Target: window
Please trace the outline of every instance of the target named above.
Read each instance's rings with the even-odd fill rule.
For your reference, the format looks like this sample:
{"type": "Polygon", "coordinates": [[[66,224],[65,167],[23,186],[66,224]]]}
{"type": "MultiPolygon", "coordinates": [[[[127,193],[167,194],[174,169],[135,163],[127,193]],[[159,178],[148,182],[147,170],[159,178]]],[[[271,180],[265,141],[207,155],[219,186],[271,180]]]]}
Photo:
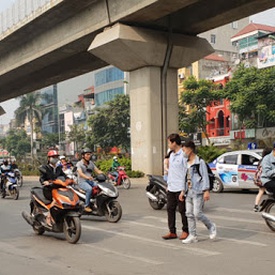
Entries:
{"type": "Polygon", "coordinates": [[[216,35],[212,34],[211,34],[210,38],[210,42],[211,44],[215,44],[216,42],[216,35]]]}
{"type": "Polygon", "coordinates": [[[238,22],[237,21],[233,21],[231,24],[232,29],[238,29],[238,22]]]}
{"type": "Polygon", "coordinates": [[[254,162],[258,162],[258,159],[255,157],[247,154],[243,154],[242,157],[242,165],[253,165],[254,162]]]}
{"type": "Polygon", "coordinates": [[[237,159],[238,155],[236,154],[232,155],[228,155],[223,157],[224,158],[220,160],[222,161],[219,160],[219,163],[230,164],[237,164],[237,159]]]}

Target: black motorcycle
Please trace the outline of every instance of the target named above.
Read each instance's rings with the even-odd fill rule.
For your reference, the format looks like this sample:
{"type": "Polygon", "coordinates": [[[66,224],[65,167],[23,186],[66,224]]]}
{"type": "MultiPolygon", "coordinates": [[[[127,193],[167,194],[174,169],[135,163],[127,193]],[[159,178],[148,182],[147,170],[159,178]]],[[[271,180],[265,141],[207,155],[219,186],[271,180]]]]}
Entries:
{"type": "Polygon", "coordinates": [[[166,191],[167,187],[167,183],[164,181],[162,176],[154,175],[147,175],[149,182],[146,188],[146,196],[148,197],[149,203],[152,208],[156,210],[159,210],[163,208],[167,202],[167,193],[166,191]]]}
{"type": "MultiPolygon", "coordinates": [[[[93,187],[92,194],[90,201],[90,208],[94,211],[90,212],[86,212],[83,207],[81,215],[87,215],[104,216],[109,222],[114,223],[118,222],[122,215],[122,208],[120,204],[117,200],[119,193],[116,187],[112,184],[108,182],[106,176],[103,174],[98,174],[95,178],[97,185],[93,187]]],[[[85,191],[80,188],[78,184],[76,184],[71,186],[72,189],[78,196],[84,205],[86,197],[85,191]]]]}
{"type": "Polygon", "coordinates": [[[272,193],[266,191],[268,198],[262,201],[261,205],[260,206],[260,210],[258,211],[262,212],[262,216],[264,219],[268,227],[273,231],[275,231],[275,199],[272,193]]]}

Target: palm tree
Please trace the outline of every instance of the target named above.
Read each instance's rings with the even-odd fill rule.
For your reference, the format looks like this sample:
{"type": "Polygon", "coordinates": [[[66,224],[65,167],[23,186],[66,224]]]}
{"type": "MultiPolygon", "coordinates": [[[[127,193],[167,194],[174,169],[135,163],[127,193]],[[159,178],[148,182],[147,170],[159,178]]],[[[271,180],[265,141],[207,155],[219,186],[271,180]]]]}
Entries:
{"type": "Polygon", "coordinates": [[[19,106],[15,111],[15,117],[17,125],[20,126],[25,123],[25,120],[28,119],[31,129],[31,157],[33,161],[34,159],[34,155],[33,151],[34,139],[33,137],[34,133],[34,123],[35,121],[41,124],[42,113],[41,112],[41,108],[39,104],[41,97],[40,93],[34,92],[30,93],[22,96],[20,101],[19,106]]]}

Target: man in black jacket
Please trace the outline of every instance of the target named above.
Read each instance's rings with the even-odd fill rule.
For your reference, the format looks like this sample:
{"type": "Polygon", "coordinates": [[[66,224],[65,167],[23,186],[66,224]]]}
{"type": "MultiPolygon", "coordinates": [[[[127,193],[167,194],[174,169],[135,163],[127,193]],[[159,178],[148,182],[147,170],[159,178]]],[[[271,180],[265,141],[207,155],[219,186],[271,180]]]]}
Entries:
{"type": "MultiPolygon", "coordinates": [[[[40,182],[43,186],[43,193],[44,195],[47,199],[52,201],[52,190],[53,188],[51,184],[51,181],[55,180],[60,177],[64,177],[66,179],[68,178],[62,169],[62,166],[58,165],[59,160],[59,156],[58,151],[54,150],[50,150],[47,155],[48,159],[48,160],[47,164],[42,166],[43,170],[42,168],[40,172],[41,173],[40,178],[40,182]]],[[[49,210],[49,213],[46,219],[48,226],[52,226],[53,220],[49,210]]]]}

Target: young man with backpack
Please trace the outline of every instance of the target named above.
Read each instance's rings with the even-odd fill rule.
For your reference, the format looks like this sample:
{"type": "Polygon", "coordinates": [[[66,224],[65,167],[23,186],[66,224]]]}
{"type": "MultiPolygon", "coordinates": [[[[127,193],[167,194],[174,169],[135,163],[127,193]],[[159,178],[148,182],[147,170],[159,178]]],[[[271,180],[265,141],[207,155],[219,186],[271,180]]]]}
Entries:
{"type": "Polygon", "coordinates": [[[207,228],[209,230],[210,236],[209,234],[210,239],[215,239],[217,234],[216,225],[211,221],[207,218],[203,212],[203,207],[204,201],[208,201],[210,198],[210,190],[209,180],[208,169],[206,164],[204,160],[198,157],[195,153],[195,145],[193,141],[187,141],[183,146],[184,157],[187,159],[187,165],[186,188],[186,214],[188,221],[189,232],[189,236],[181,242],[184,244],[194,243],[198,241],[197,234],[196,224],[196,220],[200,220],[207,228]]]}

